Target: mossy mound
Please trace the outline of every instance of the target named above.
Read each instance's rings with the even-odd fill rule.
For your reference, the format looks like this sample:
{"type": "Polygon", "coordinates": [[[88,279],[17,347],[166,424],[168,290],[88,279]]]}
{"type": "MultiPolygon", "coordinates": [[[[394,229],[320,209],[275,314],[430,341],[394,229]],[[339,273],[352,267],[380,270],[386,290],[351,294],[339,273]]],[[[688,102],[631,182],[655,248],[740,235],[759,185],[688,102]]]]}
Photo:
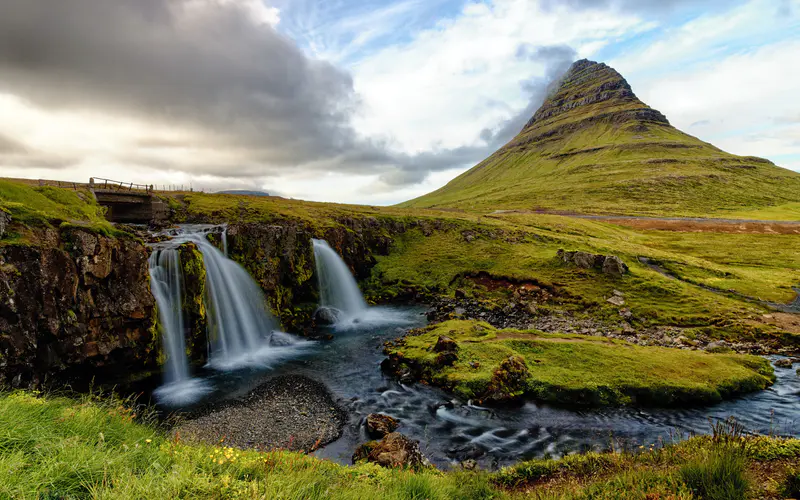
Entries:
{"type": "Polygon", "coordinates": [[[384,366],[396,374],[421,380],[453,392],[462,398],[494,402],[511,401],[526,398],[561,404],[586,406],[611,405],[674,406],[696,404],[710,404],[745,393],[764,389],[773,383],[774,377],[769,361],[760,357],[653,347],[644,347],[600,337],[545,334],[537,331],[499,330],[486,323],[466,320],[451,320],[414,331],[385,349],[389,357],[384,366]],[[458,343],[458,357],[453,364],[443,365],[434,347],[441,336],[446,336],[458,343]]]}

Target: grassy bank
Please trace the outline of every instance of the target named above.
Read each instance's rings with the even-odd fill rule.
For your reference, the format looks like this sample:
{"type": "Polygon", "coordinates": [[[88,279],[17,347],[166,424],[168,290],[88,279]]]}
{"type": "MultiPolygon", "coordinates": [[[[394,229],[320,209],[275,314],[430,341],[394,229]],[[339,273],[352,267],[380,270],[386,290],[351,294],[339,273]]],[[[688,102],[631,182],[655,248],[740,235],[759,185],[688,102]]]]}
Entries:
{"type": "MultiPolygon", "coordinates": [[[[79,224],[101,232],[109,233],[113,232],[113,227],[105,218],[105,209],[98,204],[87,188],[67,189],[50,186],[39,186],[12,180],[0,179],[0,210],[9,215],[17,227],[36,227],[67,223],[79,224]]],[[[24,239],[24,234],[15,233],[6,239],[24,239]]]]}
{"type": "Polygon", "coordinates": [[[642,347],[607,338],[572,335],[550,335],[535,331],[498,330],[485,323],[461,320],[451,320],[414,331],[387,349],[397,371],[409,370],[424,381],[447,389],[466,399],[502,401],[522,397],[551,402],[576,405],[609,405],[634,404],[669,406],[673,405],[714,403],[739,394],[763,389],[772,383],[774,376],[768,361],[758,357],[652,347],[642,347]],[[436,341],[443,336],[452,339],[457,346],[456,356],[445,358],[436,341]]]}
{"type": "MultiPolygon", "coordinates": [[[[369,464],[347,467],[296,453],[244,451],[220,446],[189,445],[169,437],[136,411],[119,401],[90,399],[76,400],[16,392],[0,394],[0,498],[160,498],[391,499],[427,499],[576,498],[704,498],[699,494],[708,482],[712,485],[740,477],[749,498],[765,498],[793,485],[790,464],[800,459],[800,441],[765,438],[743,438],[742,457],[725,476],[718,477],[720,440],[711,438],[695,438],[680,444],[650,449],[637,454],[619,453],[573,455],[560,460],[533,460],[495,473],[388,470],[369,464]]],[[[713,498],[744,498],[739,495],[713,498]]]]}

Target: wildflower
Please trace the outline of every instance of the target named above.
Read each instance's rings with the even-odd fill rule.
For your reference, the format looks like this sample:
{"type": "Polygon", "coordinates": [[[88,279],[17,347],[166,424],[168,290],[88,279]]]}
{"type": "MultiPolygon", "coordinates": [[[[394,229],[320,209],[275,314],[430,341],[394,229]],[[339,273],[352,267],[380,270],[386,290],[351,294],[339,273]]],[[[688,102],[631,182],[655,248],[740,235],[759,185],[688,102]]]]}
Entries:
{"type": "Polygon", "coordinates": [[[153,441],[150,439],[145,439],[145,442],[149,444],[150,443],[153,441]]]}

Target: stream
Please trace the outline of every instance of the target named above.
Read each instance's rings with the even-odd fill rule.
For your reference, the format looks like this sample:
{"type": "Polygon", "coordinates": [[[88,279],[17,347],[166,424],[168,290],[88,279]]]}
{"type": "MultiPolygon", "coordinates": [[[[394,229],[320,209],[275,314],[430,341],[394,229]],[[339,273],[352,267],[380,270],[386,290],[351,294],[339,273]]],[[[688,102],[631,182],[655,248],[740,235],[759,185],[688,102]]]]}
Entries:
{"type": "Polygon", "coordinates": [[[475,459],[484,468],[494,468],[534,457],[557,456],[585,450],[633,449],[653,443],[677,441],[691,435],[711,432],[710,421],[733,416],[751,432],[797,436],[800,432],[800,379],[793,370],[776,368],[777,382],[767,390],[705,408],[666,409],[613,408],[575,410],[530,402],[518,408],[496,409],[482,408],[456,399],[435,388],[419,384],[405,386],[384,375],[380,369],[383,343],[401,336],[410,327],[423,326],[426,322],[423,309],[408,307],[373,307],[362,321],[348,324],[344,329],[329,328],[334,340],[313,343],[298,357],[267,369],[246,369],[210,375],[206,380],[213,388],[207,399],[231,398],[245,394],[272,376],[292,374],[305,375],[325,383],[350,415],[341,438],[314,453],[318,456],[349,464],[354,448],[368,440],[362,422],[369,413],[379,412],[393,416],[401,422],[400,432],[420,442],[423,452],[436,466],[448,468],[468,458],[475,459]]]}

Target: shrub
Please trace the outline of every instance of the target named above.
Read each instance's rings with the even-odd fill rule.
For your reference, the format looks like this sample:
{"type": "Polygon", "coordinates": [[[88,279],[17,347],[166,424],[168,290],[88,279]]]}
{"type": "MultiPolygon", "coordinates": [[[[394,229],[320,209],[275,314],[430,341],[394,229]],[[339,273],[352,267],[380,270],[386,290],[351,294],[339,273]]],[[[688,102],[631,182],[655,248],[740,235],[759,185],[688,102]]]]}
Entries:
{"type": "Polygon", "coordinates": [[[781,487],[781,492],[785,497],[790,498],[800,498],[800,468],[790,471],[781,487]]]}

